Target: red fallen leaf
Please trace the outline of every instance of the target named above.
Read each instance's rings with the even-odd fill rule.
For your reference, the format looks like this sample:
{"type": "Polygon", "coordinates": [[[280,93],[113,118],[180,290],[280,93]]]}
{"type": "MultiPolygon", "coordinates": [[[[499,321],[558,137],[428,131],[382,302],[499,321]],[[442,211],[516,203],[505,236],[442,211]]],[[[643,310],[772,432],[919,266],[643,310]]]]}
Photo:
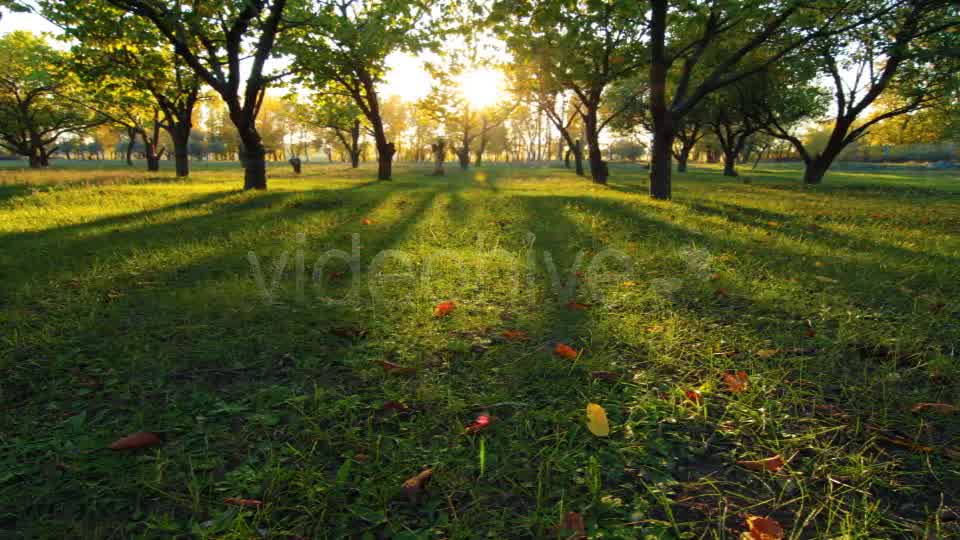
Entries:
{"type": "Polygon", "coordinates": [[[587,538],[584,520],[581,514],[577,512],[568,512],[562,517],[558,527],[558,531],[562,537],[568,540],[586,540],[587,538]]]}
{"type": "Polygon", "coordinates": [[[561,357],[572,360],[577,358],[578,354],[576,350],[571,347],[567,345],[562,343],[558,343],[553,350],[554,354],[561,357]]]}
{"type": "Polygon", "coordinates": [[[254,508],[259,509],[263,505],[262,501],[253,499],[237,498],[226,498],[223,502],[227,504],[249,508],[254,508]]]}
{"type": "Polygon", "coordinates": [[[581,311],[589,309],[592,305],[588,304],[579,303],[574,300],[570,300],[566,305],[566,308],[572,311],[581,311]]]}
{"type": "Polygon", "coordinates": [[[455,308],[455,302],[451,301],[444,301],[436,305],[433,313],[434,317],[442,317],[452,312],[455,308]]]}
{"type": "Polygon", "coordinates": [[[126,450],[137,449],[159,445],[163,442],[159,435],[153,432],[138,432],[119,439],[110,444],[109,448],[113,450],[126,450]]]}
{"type": "Polygon", "coordinates": [[[702,396],[700,391],[691,389],[684,392],[685,397],[690,401],[697,404],[700,404],[702,400],[702,396]]]}
{"type": "Polygon", "coordinates": [[[382,405],[381,410],[386,411],[393,411],[398,413],[402,413],[411,411],[411,408],[404,404],[399,402],[393,401],[388,401],[382,405]]]}
{"type": "Polygon", "coordinates": [[[817,334],[816,330],[812,328],[808,328],[805,332],[806,337],[812,338],[816,336],[817,334]]]}
{"type": "Polygon", "coordinates": [[[729,372],[724,373],[723,378],[728,390],[733,393],[738,393],[742,392],[747,388],[748,376],[745,371],[739,371],[735,373],[729,372]]]}
{"type": "Polygon", "coordinates": [[[465,429],[466,433],[471,434],[475,434],[483,430],[489,426],[495,419],[487,414],[481,414],[477,416],[475,421],[468,425],[465,429]]]}
{"type": "Polygon", "coordinates": [[[382,360],[375,360],[375,363],[380,364],[387,373],[398,374],[412,374],[416,372],[416,368],[403,366],[388,361],[382,360]]]}
{"type": "Polygon", "coordinates": [[[575,272],[575,275],[580,278],[583,278],[585,274],[584,273],[583,271],[579,271],[575,272]]]}
{"type": "Polygon", "coordinates": [[[365,218],[362,220],[362,224],[365,225],[370,225],[374,223],[375,222],[371,219],[369,218],[365,218]]]}
{"type": "Polygon", "coordinates": [[[777,455],[764,459],[752,461],[736,461],[737,464],[748,469],[760,471],[765,470],[773,472],[779,471],[785,464],[785,463],[781,455],[777,454],[777,455]]]}
{"type": "Polygon", "coordinates": [[[352,458],[356,461],[362,463],[366,463],[370,459],[369,455],[361,453],[358,453],[352,458]]]}
{"type": "Polygon", "coordinates": [[[782,540],[784,536],[784,531],[781,525],[775,520],[771,518],[767,518],[756,516],[747,516],[746,521],[748,529],[749,540],[782,540]]]}
{"type": "Polygon", "coordinates": [[[615,381],[620,379],[621,374],[615,372],[607,371],[590,371],[591,378],[600,380],[615,381]]]}
{"type": "Polygon", "coordinates": [[[917,412],[933,411],[942,414],[952,414],[957,412],[960,408],[954,405],[946,403],[936,403],[922,402],[914,405],[911,409],[912,412],[919,413],[917,412]]]}
{"type": "Polygon", "coordinates": [[[402,488],[404,493],[412,503],[417,503],[423,495],[427,485],[433,474],[432,468],[429,468],[410,478],[403,483],[402,488]]]}
{"type": "Polygon", "coordinates": [[[528,333],[522,330],[507,330],[502,333],[502,335],[505,339],[509,341],[518,341],[527,340],[529,337],[528,333]]]}

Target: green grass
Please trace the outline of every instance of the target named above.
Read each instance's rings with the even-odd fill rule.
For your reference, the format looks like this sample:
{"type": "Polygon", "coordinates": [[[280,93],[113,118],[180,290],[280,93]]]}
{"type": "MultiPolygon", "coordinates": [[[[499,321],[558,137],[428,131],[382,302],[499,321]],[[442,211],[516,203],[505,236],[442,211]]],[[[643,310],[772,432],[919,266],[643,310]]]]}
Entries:
{"type": "Polygon", "coordinates": [[[238,169],[206,165],[187,182],[114,167],[0,172],[0,407],[0,534],[16,538],[558,538],[556,527],[565,511],[581,512],[591,538],[737,538],[747,514],[775,517],[792,538],[946,538],[960,533],[960,458],[959,416],[909,412],[917,402],[959,403],[960,179],[956,173],[906,168],[836,172],[823,186],[805,190],[794,167],[759,167],[747,185],[704,166],[676,177],[674,202],[651,202],[639,167],[615,166],[609,187],[597,187],[560,169],[495,166],[440,178],[426,176],[427,169],[400,165],[394,182],[371,182],[372,169],[308,164],[301,178],[275,166],[269,192],[242,193],[238,169]],[[126,453],[102,449],[120,436],[143,430],[163,432],[163,446],[126,453]],[[246,257],[254,251],[268,287],[284,252],[289,260],[270,303],[260,294],[246,257]],[[586,429],[584,407],[592,401],[605,407],[613,431],[605,439],[586,429]],[[401,483],[429,466],[435,476],[418,504],[403,497],[401,483]],[[340,258],[320,268],[322,291],[312,279],[316,260],[331,248],[355,253],[356,276],[340,258]],[[790,461],[779,474],[749,471],[734,463],[778,454],[790,461]],[[730,369],[750,374],[746,392],[728,393],[720,377],[730,369]],[[590,309],[569,310],[553,273],[565,284],[577,279],[573,297],[590,309]],[[463,431],[483,411],[497,419],[476,436],[463,431]],[[575,362],[550,354],[557,341],[583,351],[575,362]],[[377,359],[417,368],[415,375],[385,374],[377,359]],[[224,504],[230,496],[263,500],[260,511],[224,504]],[[432,317],[433,305],[449,298],[458,306],[447,318],[432,317]],[[591,369],[622,373],[619,381],[593,381],[591,369]],[[297,293],[297,252],[303,253],[305,284],[297,293]],[[502,331],[528,331],[529,341],[504,341],[502,331]],[[613,250],[629,256],[631,269],[612,257],[587,266],[613,250]],[[889,443],[896,435],[914,441],[929,452],[889,443]],[[383,411],[391,400],[411,407],[406,414],[383,411]],[[690,388],[703,392],[700,406],[683,397],[690,388]]]}

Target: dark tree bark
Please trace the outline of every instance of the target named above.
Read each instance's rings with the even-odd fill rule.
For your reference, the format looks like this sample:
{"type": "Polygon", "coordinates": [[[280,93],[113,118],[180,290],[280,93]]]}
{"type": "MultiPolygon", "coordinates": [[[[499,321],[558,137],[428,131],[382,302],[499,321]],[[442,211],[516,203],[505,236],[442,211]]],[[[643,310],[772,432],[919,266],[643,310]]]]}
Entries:
{"type": "Polygon", "coordinates": [[[650,181],[650,194],[653,199],[666,200],[672,197],[671,172],[671,153],[674,136],[674,119],[667,107],[666,85],[669,66],[665,44],[667,5],[667,0],[650,0],[651,8],[651,38],[650,47],[651,51],[649,99],[651,118],[653,125],[653,140],[651,152],[650,181]]]}
{"type": "Polygon", "coordinates": [[[599,143],[599,129],[596,107],[591,106],[587,106],[587,110],[584,116],[585,130],[585,134],[587,138],[588,154],[588,158],[593,182],[599,184],[607,184],[608,170],[607,165],[603,158],[599,143]]]}
{"type": "Polygon", "coordinates": [[[189,175],[189,141],[192,128],[192,116],[195,105],[199,98],[200,84],[195,77],[183,75],[180,66],[175,66],[176,95],[170,96],[160,89],[150,85],[150,90],[164,115],[164,121],[162,126],[169,134],[173,143],[176,177],[185,177],[189,175]]]}
{"type": "Polygon", "coordinates": [[[444,167],[444,161],[446,149],[446,143],[442,138],[436,142],[430,145],[434,157],[435,163],[433,174],[435,176],[442,176],[445,174],[444,167]]]}
{"type": "Polygon", "coordinates": [[[131,127],[127,127],[127,131],[128,139],[125,151],[126,161],[127,166],[133,166],[133,162],[132,155],[137,133],[136,129],[131,127]]]}

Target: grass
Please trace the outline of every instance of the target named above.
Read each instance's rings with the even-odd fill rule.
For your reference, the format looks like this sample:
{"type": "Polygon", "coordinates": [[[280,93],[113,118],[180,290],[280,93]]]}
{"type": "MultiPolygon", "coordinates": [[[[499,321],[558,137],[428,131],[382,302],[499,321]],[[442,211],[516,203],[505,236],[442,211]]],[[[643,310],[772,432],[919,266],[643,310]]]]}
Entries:
{"type": "Polygon", "coordinates": [[[748,514],[774,517],[792,538],[947,538],[960,533],[960,416],[910,412],[917,402],[959,403],[960,179],[956,173],[902,168],[834,173],[823,186],[805,190],[794,167],[759,167],[746,185],[705,166],[676,177],[674,202],[652,202],[646,195],[645,170],[614,166],[610,187],[597,187],[560,169],[493,166],[436,179],[417,167],[401,166],[392,183],[371,182],[372,170],[308,164],[302,178],[277,165],[268,192],[243,193],[236,168],[204,166],[188,181],[130,171],[119,166],[0,171],[0,330],[0,497],[0,533],[13,538],[566,538],[556,527],[566,512],[581,512],[591,538],[738,538],[748,514]],[[120,436],[143,430],[163,433],[164,445],[125,453],[102,449],[120,436]],[[603,439],[586,430],[584,409],[591,401],[605,407],[613,431],[603,439]],[[417,503],[402,496],[401,484],[428,467],[434,476],[417,503]],[[751,471],[735,464],[778,454],[789,462],[779,473],[751,471]],[[741,369],[750,377],[745,392],[727,392],[721,375],[741,369]],[[278,282],[268,300],[254,278],[247,252],[255,254],[265,289],[278,282]],[[482,412],[496,419],[474,436],[464,430],[482,412]],[[551,354],[557,342],[581,351],[573,362],[551,354]],[[224,504],[225,497],[263,500],[260,510],[224,504]],[[443,299],[457,302],[454,312],[437,319],[432,310],[443,299]],[[387,373],[378,359],[417,369],[414,374],[387,373]],[[615,371],[617,381],[593,380],[591,370],[615,371]],[[523,330],[529,340],[504,340],[506,330],[523,330]],[[684,396],[689,389],[702,392],[699,405],[684,396]],[[590,306],[569,310],[568,299],[590,306]]]}

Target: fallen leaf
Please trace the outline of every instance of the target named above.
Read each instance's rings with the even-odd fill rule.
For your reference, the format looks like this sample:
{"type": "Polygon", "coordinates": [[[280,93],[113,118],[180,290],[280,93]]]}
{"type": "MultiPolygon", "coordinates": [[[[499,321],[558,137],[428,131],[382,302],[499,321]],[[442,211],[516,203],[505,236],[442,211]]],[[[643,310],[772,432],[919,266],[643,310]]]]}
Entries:
{"type": "Polygon", "coordinates": [[[226,498],[223,502],[227,504],[249,508],[254,508],[259,509],[263,505],[262,501],[253,499],[237,498],[226,498]]]}
{"type": "Polygon", "coordinates": [[[824,276],[817,275],[815,278],[818,281],[825,283],[839,283],[839,281],[835,279],[824,276]]]}
{"type": "Polygon", "coordinates": [[[691,389],[684,392],[685,397],[690,401],[697,404],[700,404],[702,400],[702,395],[700,391],[691,389]]]}
{"type": "Polygon", "coordinates": [[[436,305],[433,313],[434,317],[441,317],[445,316],[454,310],[456,306],[454,302],[448,300],[440,303],[436,305]]]}
{"type": "Polygon", "coordinates": [[[622,286],[627,287],[632,287],[636,286],[636,282],[632,281],[626,281],[622,283],[622,286]]]}
{"type": "Polygon", "coordinates": [[[930,411],[936,412],[942,414],[952,414],[957,412],[960,408],[954,405],[946,403],[934,403],[922,402],[914,405],[911,409],[911,411],[916,413],[930,411]]]}
{"type": "Polygon", "coordinates": [[[735,373],[731,372],[727,372],[723,374],[723,379],[729,391],[733,393],[740,393],[747,389],[748,376],[745,371],[739,371],[735,373]]]}
{"type": "Polygon", "coordinates": [[[433,474],[432,468],[429,468],[410,478],[403,483],[402,488],[404,493],[412,503],[417,503],[423,495],[427,485],[433,474]]]}
{"type": "Polygon", "coordinates": [[[905,436],[894,434],[887,434],[879,433],[877,438],[888,443],[915,451],[915,452],[928,454],[935,452],[934,448],[917,443],[915,440],[905,436]]]}
{"type": "Polygon", "coordinates": [[[811,338],[815,337],[817,334],[816,330],[812,328],[807,328],[805,331],[805,336],[811,338]]]}
{"type": "Polygon", "coordinates": [[[621,374],[615,372],[607,371],[590,371],[590,377],[594,379],[613,381],[620,380],[621,374]]]}
{"type": "Polygon", "coordinates": [[[362,220],[362,224],[365,225],[371,225],[375,222],[371,219],[369,218],[365,218],[362,220]]]}
{"type": "Polygon", "coordinates": [[[664,331],[664,327],[661,325],[652,325],[645,328],[645,330],[649,333],[660,333],[664,331]]]}
{"type": "Polygon", "coordinates": [[[717,281],[721,279],[721,274],[719,273],[713,273],[708,276],[708,280],[711,281],[717,281]]]}
{"type": "Polygon", "coordinates": [[[756,516],[747,516],[746,521],[748,529],[749,540],[782,540],[784,536],[784,531],[781,525],[775,519],[756,516]]]}
{"type": "Polygon", "coordinates": [[[121,438],[110,444],[109,448],[113,450],[128,450],[137,449],[159,445],[163,442],[159,435],[153,432],[139,432],[121,438]]]}
{"type": "Polygon", "coordinates": [[[714,295],[721,297],[729,297],[729,294],[727,290],[723,288],[719,288],[714,291],[714,295]]]}
{"type": "Polygon", "coordinates": [[[357,453],[353,458],[356,462],[364,463],[368,462],[370,458],[369,455],[361,453],[357,453]]]}
{"type": "Polygon", "coordinates": [[[578,354],[576,350],[571,347],[567,345],[562,343],[558,343],[553,350],[554,354],[564,358],[573,360],[577,358],[578,354]]]}
{"type": "Polygon", "coordinates": [[[780,454],[778,454],[769,458],[753,461],[736,461],[737,464],[748,469],[760,471],[763,470],[774,472],[778,471],[786,464],[780,454]]]}
{"type": "Polygon", "coordinates": [[[396,374],[412,374],[416,372],[416,368],[403,366],[388,361],[382,360],[375,360],[375,363],[379,364],[387,373],[396,374]]]}
{"type": "Polygon", "coordinates": [[[402,403],[395,401],[388,401],[382,405],[381,410],[386,411],[391,411],[399,413],[403,413],[411,411],[410,407],[402,403]]]}
{"type": "Polygon", "coordinates": [[[609,425],[604,408],[596,403],[591,403],[586,406],[587,422],[587,427],[594,435],[603,437],[609,435],[609,425]]]}
{"type": "Polygon", "coordinates": [[[522,330],[507,330],[502,333],[503,338],[509,341],[520,341],[527,340],[529,337],[528,333],[522,330]]]}
{"type": "Polygon", "coordinates": [[[588,304],[579,303],[573,300],[571,300],[566,304],[566,308],[572,311],[581,311],[589,309],[592,305],[588,304]]]}
{"type": "Polygon", "coordinates": [[[563,539],[570,540],[586,540],[587,538],[584,520],[581,514],[577,512],[567,512],[562,518],[558,527],[558,531],[563,539]]]}
{"type": "Polygon", "coordinates": [[[494,418],[486,414],[481,414],[477,416],[475,421],[470,424],[466,426],[465,431],[469,434],[475,434],[483,430],[493,423],[494,418]]]}
{"type": "Polygon", "coordinates": [[[755,352],[754,355],[759,358],[764,359],[768,359],[775,356],[779,355],[782,351],[779,349],[762,349],[755,352]]]}

